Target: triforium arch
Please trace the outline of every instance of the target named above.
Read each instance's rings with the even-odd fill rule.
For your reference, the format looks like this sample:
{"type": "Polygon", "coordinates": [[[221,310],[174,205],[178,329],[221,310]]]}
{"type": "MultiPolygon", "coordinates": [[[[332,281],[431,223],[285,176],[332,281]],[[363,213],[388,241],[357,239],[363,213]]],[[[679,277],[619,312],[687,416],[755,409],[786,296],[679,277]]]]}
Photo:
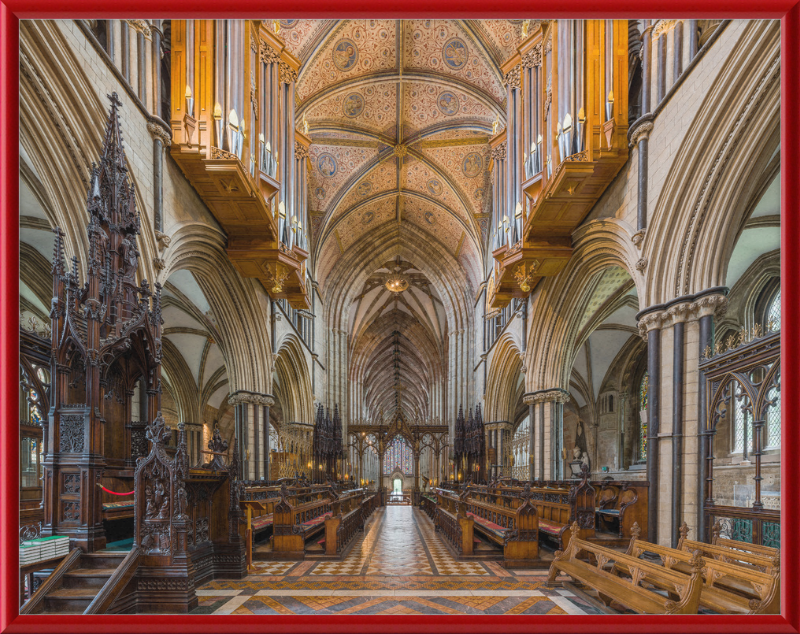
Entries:
{"type": "Polygon", "coordinates": [[[283,338],[275,358],[274,369],[276,380],[276,394],[280,401],[284,423],[290,423],[297,422],[310,424],[314,422],[315,411],[310,377],[308,373],[308,365],[305,352],[297,337],[292,333],[283,338]]]}
{"type": "Polygon", "coordinates": [[[726,266],[740,229],[764,183],[763,174],[775,157],[779,142],[780,65],[778,30],[769,22],[752,22],[743,27],[740,41],[711,87],[670,165],[664,185],[653,208],[653,214],[643,242],[643,257],[647,262],[645,273],[647,283],[642,305],[649,306],[725,284],[726,266]],[[658,240],[663,235],[675,236],[674,240],[658,240]],[[728,113],[721,121],[719,112],[728,113]]]}

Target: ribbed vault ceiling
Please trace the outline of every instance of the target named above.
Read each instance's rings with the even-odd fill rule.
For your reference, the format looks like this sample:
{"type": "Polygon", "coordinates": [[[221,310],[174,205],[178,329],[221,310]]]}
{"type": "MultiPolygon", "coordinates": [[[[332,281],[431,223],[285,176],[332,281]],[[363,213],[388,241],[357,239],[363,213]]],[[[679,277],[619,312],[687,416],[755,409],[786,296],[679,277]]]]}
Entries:
{"type": "Polygon", "coordinates": [[[407,224],[426,233],[429,240],[459,260],[468,278],[481,281],[490,198],[488,141],[495,121],[504,129],[505,90],[499,65],[513,54],[521,40],[522,20],[457,21],[451,20],[352,20],[332,21],[282,20],[280,36],[303,62],[296,86],[298,129],[307,125],[311,141],[308,193],[315,278],[324,286],[339,259],[350,247],[385,225],[393,225],[399,234],[407,224]]]}

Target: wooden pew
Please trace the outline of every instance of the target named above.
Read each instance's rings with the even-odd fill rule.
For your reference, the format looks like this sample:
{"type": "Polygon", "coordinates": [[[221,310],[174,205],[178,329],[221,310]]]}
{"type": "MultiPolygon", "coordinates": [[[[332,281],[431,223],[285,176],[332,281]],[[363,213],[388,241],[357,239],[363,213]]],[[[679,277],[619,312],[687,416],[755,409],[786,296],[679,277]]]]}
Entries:
{"type": "MultiPolygon", "coordinates": [[[[768,573],[710,557],[701,557],[704,582],[701,589],[700,605],[716,612],[724,614],[778,614],[780,610],[780,577],[778,569],[768,573]]],[[[694,555],[686,550],[673,549],[644,541],[638,538],[638,527],[633,526],[634,534],[626,554],[639,558],[645,553],[653,553],[659,556],[665,568],[677,571],[687,576],[691,575],[694,555]]],[[[645,574],[644,581],[662,589],[671,590],[670,586],[664,583],[661,576],[645,574]]],[[[616,561],[614,568],[618,574],[629,575],[631,571],[628,565],[616,561]]],[[[703,553],[698,548],[694,553],[703,553]]]]}
{"type": "MultiPolygon", "coordinates": [[[[614,601],[640,614],[697,614],[702,586],[702,559],[698,552],[690,558],[691,571],[689,575],[599,545],[573,536],[566,551],[557,551],[549,572],[547,586],[554,587],[559,574],[566,574],[577,582],[594,590],[598,594],[596,599],[580,588],[564,582],[564,587],[570,587],[606,612],[613,613],[610,604],[614,601]],[[677,601],[640,585],[646,578],[658,580],[659,586],[665,588],[671,596],[676,596],[677,601]],[[624,578],[607,569],[608,563],[627,567],[631,572],[631,577],[624,578]]],[[[575,536],[580,529],[575,521],[572,531],[575,536]]]]}
{"type": "Polygon", "coordinates": [[[453,493],[444,489],[437,489],[437,502],[436,513],[434,522],[436,531],[443,533],[453,546],[458,555],[471,556],[474,551],[474,519],[467,516],[466,503],[453,493]]]}
{"type": "Polygon", "coordinates": [[[295,506],[290,503],[288,489],[282,484],[280,491],[280,501],[274,506],[273,519],[273,553],[281,554],[289,558],[304,558],[305,541],[323,531],[325,527],[325,520],[332,515],[331,507],[332,496],[328,495],[308,502],[301,502],[295,506]]]}
{"type": "Polygon", "coordinates": [[[363,507],[365,500],[365,492],[361,488],[341,497],[332,491],[334,498],[331,505],[332,515],[324,520],[325,528],[324,539],[319,542],[325,549],[326,555],[340,555],[358,531],[363,529],[365,520],[363,507]]]}
{"type": "MultiPolygon", "coordinates": [[[[703,556],[721,560],[730,563],[771,574],[780,570],[780,551],[776,549],[768,549],[772,554],[768,555],[750,552],[718,544],[708,544],[688,539],[689,528],[684,521],[679,531],[680,535],[678,550],[699,550],[703,556]]],[[[718,540],[724,542],[742,543],[732,540],[718,540]]]]}

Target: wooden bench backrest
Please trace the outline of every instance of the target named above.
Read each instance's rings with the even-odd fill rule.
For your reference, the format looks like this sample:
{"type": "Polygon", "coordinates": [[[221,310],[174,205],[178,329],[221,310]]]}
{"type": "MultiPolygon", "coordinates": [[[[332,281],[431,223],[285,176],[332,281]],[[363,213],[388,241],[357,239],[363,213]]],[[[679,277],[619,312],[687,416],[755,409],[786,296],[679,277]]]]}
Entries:
{"type": "MultiPolygon", "coordinates": [[[[579,566],[590,567],[607,580],[597,590],[624,602],[626,597],[619,594],[621,590],[664,602],[665,612],[673,612],[690,602],[699,603],[700,586],[702,582],[701,573],[702,559],[697,555],[691,560],[692,570],[688,584],[686,575],[645,560],[598,545],[573,536],[565,553],[557,551],[550,574],[550,582],[554,579],[558,561],[565,558],[579,566]],[[641,581],[648,575],[656,576],[663,583],[670,586],[670,592],[680,597],[677,602],[671,600],[641,586],[641,581]],[[605,564],[609,562],[628,567],[630,579],[623,579],[604,570],[605,564]],[[584,553],[593,555],[594,563],[585,561],[584,553]]],[[[576,521],[572,526],[572,531],[576,536],[580,529],[576,521]]]]}
{"type": "Polygon", "coordinates": [[[742,566],[767,573],[777,572],[780,568],[779,557],[768,557],[740,551],[717,545],[704,543],[686,539],[679,542],[679,549],[684,550],[699,550],[703,556],[742,566]]]}

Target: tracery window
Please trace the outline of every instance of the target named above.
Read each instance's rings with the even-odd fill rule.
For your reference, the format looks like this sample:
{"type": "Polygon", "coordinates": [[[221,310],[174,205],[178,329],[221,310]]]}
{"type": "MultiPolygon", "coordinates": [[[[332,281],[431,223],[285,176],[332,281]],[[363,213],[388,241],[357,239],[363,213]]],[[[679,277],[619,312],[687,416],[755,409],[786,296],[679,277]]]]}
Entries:
{"type": "Polygon", "coordinates": [[[642,415],[640,420],[639,441],[639,459],[643,461],[647,459],[647,432],[648,426],[647,413],[649,389],[649,373],[645,372],[640,383],[639,394],[639,408],[642,415]]]}
{"type": "Polygon", "coordinates": [[[781,329],[781,292],[779,290],[770,304],[767,313],[767,325],[771,326],[770,330],[776,331],[781,329]]]}
{"type": "Polygon", "coordinates": [[[389,475],[398,468],[404,474],[411,474],[413,471],[413,460],[412,449],[404,439],[396,438],[388,445],[384,460],[384,475],[389,475]]]}

